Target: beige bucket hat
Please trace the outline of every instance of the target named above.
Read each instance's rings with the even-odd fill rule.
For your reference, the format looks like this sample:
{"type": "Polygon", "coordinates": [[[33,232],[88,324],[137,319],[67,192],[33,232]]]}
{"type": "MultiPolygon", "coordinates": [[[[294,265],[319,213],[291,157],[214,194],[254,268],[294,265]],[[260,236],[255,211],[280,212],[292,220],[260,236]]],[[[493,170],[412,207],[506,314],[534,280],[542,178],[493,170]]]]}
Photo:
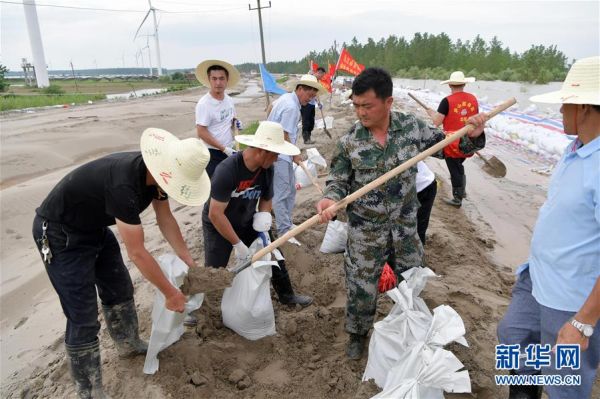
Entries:
{"type": "Polygon", "coordinates": [[[227,88],[230,88],[236,86],[240,79],[240,73],[233,65],[221,60],[205,60],[199,64],[196,68],[195,74],[198,81],[207,87],[210,87],[207,70],[209,67],[217,65],[222,67],[228,71],[228,81],[227,88]]]}
{"type": "Polygon", "coordinates": [[[473,77],[465,77],[463,72],[461,71],[454,71],[456,72],[452,72],[449,79],[444,81],[440,82],[440,84],[461,85],[463,84],[475,82],[476,79],[473,77]]]}
{"type": "Polygon", "coordinates": [[[600,56],[595,56],[581,59],[575,62],[571,67],[562,86],[561,90],[539,95],[533,96],[529,100],[533,102],[547,103],[586,104],[600,105],[600,56]]]}
{"type": "Polygon", "coordinates": [[[276,122],[268,121],[261,121],[255,135],[238,135],[234,137],[235,140],[242,144],[252,147],[264,149],[276,153],[291,156],[300,154],[300,149],[284,139],[284,131],[282,125],[276,122]]]}
{"type": "Polygon", "coordinates": [[[317,95],[323,95],[328,94],[328,91],[322,86],[314,75],[308,74],[304,74],[306,75],[302,75],[300,79],[293,80],[288,86],[294,91],[298,85],[303,85],[311,87],[319,91],[318,92],[317,95]]]}
{"type": "Polygon", "coordinates": [[[184,205],[195,206],[203,205],[210,195],[210,179],[205,170],[211,155],[203,142],[197,138],[179,139],[167,131],[156,128],[148,128],[143,132],[140,142],[140,147],[145,165],[161,189],[167,193],[169,197],[184,205]]]}

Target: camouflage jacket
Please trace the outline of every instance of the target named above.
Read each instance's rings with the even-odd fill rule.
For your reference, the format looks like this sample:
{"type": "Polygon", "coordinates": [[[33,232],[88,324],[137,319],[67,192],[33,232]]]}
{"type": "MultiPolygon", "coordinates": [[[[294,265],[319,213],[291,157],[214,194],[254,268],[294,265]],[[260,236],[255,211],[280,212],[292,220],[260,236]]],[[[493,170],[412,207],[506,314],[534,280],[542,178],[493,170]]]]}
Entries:
{"type": "MultiPolygon", "coordinates": [[[[387,143],[383,148],[374,138],[370,131],[357,122],[346,135],[340,138],[333,156],[324,194],[324,197],[338,201],[370,182],[445,138],[444,131],[431,127],[413,115],[392,111],[390,117],[387,143]]],[[[355,226],[368,224],[374,226],[397,221],[407,217],[417,208],[415,177],[418,169],[415,165],[348,205],[347,211],[350,224],[355,226]]],[[[474,141],[465,136],[461,139],[460,148],[466,153],[482,148],[486,140],[483,134],[474,141]]],[[[436,156],[443,157],[441,150],[436,156]]]]}

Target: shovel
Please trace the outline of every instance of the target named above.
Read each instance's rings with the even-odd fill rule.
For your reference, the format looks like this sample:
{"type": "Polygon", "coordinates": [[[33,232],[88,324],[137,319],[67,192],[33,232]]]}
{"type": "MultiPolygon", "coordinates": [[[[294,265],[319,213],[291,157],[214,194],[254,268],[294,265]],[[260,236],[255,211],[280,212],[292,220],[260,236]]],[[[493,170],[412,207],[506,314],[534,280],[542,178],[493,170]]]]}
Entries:
{"type": "MultiPolygon", "coordinates": [[[[476,150],[476,153],[484,162],[482,169],[487,173],[492,176],[498,178],[505,177],[507,169],[504,163],[494,156],[488,159],[483,156],[476,150]]],[[[429,107],[418,99],[412,94],[408,93],[411,98],[426,110],[430,109],[429,107]]]]}
{"type": "Polygon", "coordinates": [[[300,166],[304,172],[309,178],[311,182],[318,190],[322,195],[323,193],[323,191],[319,184],[316,182],[313,176],[308,170],[304,163],[304,161],[303,161],[299,163],[300,166]]]}
{"type": "MultiPolygon", "coordinates": [[[[324,131],[330,139],[332,139],[332,135],[330,133],[327,128],[325,119],[324,114],[322,108],[319,108],[320,110],[321,115],[323,123],[324,129],[324,131]]],[[[319,102],[317,99],[317,104],[319,104],[319,102]]]]}
{"type": "MultiPolygon", "coordinates": [[[[418,163],[420,161],[439,151],[449,144],[459,139],[466,134],[474,129],[473,125],[468,124],[454,133],[421,153],[410,159],[367,184],[329,207],[328,210],[336,211],[345,207],[352,202],[418,163]]],[[[239,273],[264,256],[280,246],[291,238],[319,223],[320,219],[320,215],[316,214],[298,226],[290,230],[267,246],[256,252],[249,261],[235,266],[229,269],[232,273],[237,274],[239,273]]],[[[516,103],[515,98],[510,98],[490,111],[487,117],[492,118],[516,103]]]]}

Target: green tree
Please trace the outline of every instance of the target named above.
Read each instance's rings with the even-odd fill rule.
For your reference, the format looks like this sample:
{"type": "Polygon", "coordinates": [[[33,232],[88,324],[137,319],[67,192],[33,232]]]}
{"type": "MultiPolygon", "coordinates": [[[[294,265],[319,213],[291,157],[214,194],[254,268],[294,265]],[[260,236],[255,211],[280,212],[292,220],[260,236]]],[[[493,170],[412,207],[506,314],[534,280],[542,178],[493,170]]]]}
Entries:
{"type": "Polygon", "coordinates": [[[7,67],[1,64],[0,65],[0,92],[5,92],[8,88],[10,84],[8,82],[5,78],[5,73],[9,71],[7,67]]]}

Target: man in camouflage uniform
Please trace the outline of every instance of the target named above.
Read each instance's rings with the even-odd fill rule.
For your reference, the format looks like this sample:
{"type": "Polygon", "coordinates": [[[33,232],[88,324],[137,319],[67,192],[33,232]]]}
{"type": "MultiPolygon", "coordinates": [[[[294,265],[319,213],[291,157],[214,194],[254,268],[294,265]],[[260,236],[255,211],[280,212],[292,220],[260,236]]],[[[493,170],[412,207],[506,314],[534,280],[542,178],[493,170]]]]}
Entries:
{"type": "MultiPolygon", "coordinates": [[[[377,284],[384,265],[387,261],[400,279],[400,273],[410,268],[422,266],[423,248],[417,233],[416,217],[418,205],[415,181],[417,166],[413,167],[397,176],[348,205],[347,210],[349,224],[348,239],[344,259],[347,291],[346,330],[351,336],[345,351],[350,359],[357,359],[361,357],[367,334],[373,323],[376,309],[377,284]]],[[[322,223],[336,216],[326,208],[445,138],[443,131],[428,126],[413,115],[391,111],[393,83],[390,76],[385,70],[378,68],[368,68],[358,75],[352,86],[352,100],[359,120],[339,142],[333,157],[324,195],[316,206],[321,216],[322,223]]],[[[468,121],[478,127],[469,136],[461,138],[461,148],[466,152],[472,152],[484,146],[483,124],[486,119],[485,115],[476,115],[468,121]]]]}

